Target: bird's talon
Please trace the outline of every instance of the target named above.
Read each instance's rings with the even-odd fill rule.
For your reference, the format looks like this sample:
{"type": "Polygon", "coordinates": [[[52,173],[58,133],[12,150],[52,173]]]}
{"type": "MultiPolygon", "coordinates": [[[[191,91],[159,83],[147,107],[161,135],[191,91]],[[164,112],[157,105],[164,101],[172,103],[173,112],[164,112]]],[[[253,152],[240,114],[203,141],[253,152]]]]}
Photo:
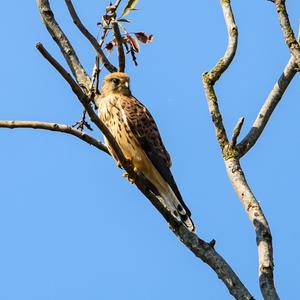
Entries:
{"type": "Polygon", "coordinates": [[[129,182],[132,184],[136,183],[135,182],[135,179],[133,178],[128,177],[129,182]]]}
{"type": "Polygon", "coordinates": [[[128,173],[126,172],[122,174],[123,177],[128,179],[128,180],[131,184],[135,183],[135,179],[130,177],[128,173]]]}

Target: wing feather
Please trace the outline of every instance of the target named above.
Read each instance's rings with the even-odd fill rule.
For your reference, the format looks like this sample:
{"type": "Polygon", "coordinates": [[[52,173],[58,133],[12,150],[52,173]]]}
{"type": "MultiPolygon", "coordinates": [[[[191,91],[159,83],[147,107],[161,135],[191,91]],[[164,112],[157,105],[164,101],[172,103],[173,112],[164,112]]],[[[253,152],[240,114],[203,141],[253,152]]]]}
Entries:
{"type": "Polygon", "coordinates": [[[121,104],[126,120],[123,120],[127,123],[135,137],[152,163],[170,187],[185,210],[188,216],[192,216],[188,208],[185,204],[170,170],[171,162],[170,156],[163,144],[158,128],[152,116],[145,106],[136,99],[132,97],[127,97],[126,102],[122,102],[121,104]]]}

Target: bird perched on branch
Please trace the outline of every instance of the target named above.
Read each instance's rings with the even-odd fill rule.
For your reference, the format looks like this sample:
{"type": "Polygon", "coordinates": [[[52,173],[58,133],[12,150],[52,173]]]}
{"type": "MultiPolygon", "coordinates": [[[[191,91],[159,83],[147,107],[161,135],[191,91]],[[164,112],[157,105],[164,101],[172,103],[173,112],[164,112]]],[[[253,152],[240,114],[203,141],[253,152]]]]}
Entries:
{"type": "MultiPolygon", "coordinates": [[[[131,93],[129,83],[130,79],[126,73],[116,72],[110,74],[104,78],[100,96],[97,100],[97,104],[99,111],[99,117],[109,130],[119,146],[124,156],[130,163],[137,174],[143,175],[150,184],[149,189],[154,193],[164,206],[178,221],[183,223],[190,231],[194,231],[195,227],[191,219],[191,214],[188,208],[185,204],[180,193],[170,170],[171,164],[171,159],[163,143],[155,121],[145,106],[136,99],[131,93]]],[[[104,139],[109,151],[120,167],[121,165],[119,160],[106,138],[104,139]]]]}

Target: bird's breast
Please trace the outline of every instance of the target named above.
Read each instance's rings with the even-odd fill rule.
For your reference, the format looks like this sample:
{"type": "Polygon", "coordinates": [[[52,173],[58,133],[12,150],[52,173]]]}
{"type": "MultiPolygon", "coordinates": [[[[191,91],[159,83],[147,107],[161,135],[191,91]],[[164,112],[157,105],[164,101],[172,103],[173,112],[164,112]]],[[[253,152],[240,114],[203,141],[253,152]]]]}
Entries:
{"type": "MultiPolygon", "coordinates": [[[[142,159],[140,154],[137,150],[138,146],[133,134],[128,123],[127,122],[126,115],[122,107],[118,101],[112,97],[108,99],[103,99],[99,108],[99,116],[104,124],[110,131],[116,141],[120,147],[124,155],[128,160],[141,161],[142,159]]],[[[117,161],[116,155],[106,139],[105,138],[105,142],[110,152],[117,161]]]]}

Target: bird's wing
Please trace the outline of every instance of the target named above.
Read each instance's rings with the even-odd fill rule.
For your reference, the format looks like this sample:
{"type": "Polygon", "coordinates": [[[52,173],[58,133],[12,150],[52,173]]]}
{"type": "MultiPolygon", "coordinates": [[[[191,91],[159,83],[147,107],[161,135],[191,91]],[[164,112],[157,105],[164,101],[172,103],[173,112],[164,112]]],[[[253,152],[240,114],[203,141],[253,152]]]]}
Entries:
{"type": "Polygon", "coordinates": [[[128,98],[121,103],[122,108],[125,120],[124,120],[128,125],[141,147],[157,170],[168,184],[173,191],[180,203],[184,208],[188,216],[192,216],[184,202],[170,170],[171,162],[170,156],[164,146],[157,126],[152,116],[145,106],[136,99],[132,97],[128,98]]]}

